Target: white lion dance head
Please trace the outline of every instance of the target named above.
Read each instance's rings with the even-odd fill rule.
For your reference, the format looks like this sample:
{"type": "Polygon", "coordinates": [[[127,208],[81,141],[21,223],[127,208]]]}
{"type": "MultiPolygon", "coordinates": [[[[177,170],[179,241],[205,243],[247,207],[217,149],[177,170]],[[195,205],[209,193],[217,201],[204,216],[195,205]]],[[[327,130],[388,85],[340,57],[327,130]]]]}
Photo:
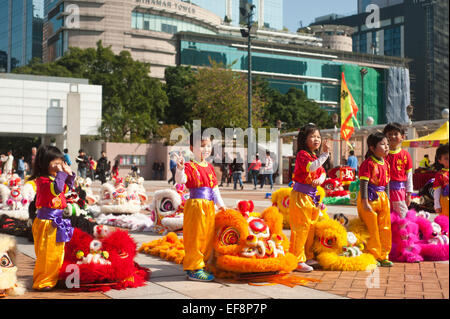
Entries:
{"type": "Polygon", "coordinates": [[[101,213],[140,213],[141,207],[147,199],[147,195],[145,194],[145,190],[141,184],[135,183],[131,183],[126,188],[123,182],[123,178],[118,178],[112,183],[104,183],[101,187],[101,197],[100,202],[101,213]]]}
{"type": "Polygon", "coordinates": [[[17,278],[16,254],[17,250],[16,243],[14,237],[8,235],[0,234],[0,298],[6,297],[8,295],[14,296],[17,295],[22,295],[25,293],[25,289],[22,284],[19,283],[17,278]]]}
{"type": "Polygon", "coordinates": [[[167,189],[156,191],[150,206],[151,217],[154,223],[152,229],[153,231],[161,234],[165,234],[169,232],[181,232],[183,228],[183,214],[185,201],[189,198],[189,193],[187,193],[185,186],[181,184],[177,184],[174,189],[167,189]]]}

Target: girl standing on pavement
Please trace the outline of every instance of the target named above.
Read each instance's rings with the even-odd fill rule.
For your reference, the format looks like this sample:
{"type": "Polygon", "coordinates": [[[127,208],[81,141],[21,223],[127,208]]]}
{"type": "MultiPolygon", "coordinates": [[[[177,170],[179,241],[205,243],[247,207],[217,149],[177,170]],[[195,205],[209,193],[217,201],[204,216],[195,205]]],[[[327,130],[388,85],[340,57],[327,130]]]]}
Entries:
{"type": "Polygon", "coordinates": [[[298,150],[293,177],[294,185],[290,195],[289,208],[289,215],[291,232],[290,243],[290,252],[297,256],[298,260],[298,266],[296,270],[302,272],[309,272],[313,270],[312,266],[315,262],[312,247],[314,236],[314,225],[318,219],[319,213],[317,187],[325,181],[326,173],[322,166],[329,156],[328,149],[328,145],[326,141],[322,144],[321,134],[319,128],[314,124],[310,123],[301,128],[298,135],[298,150]],[[318,156],[321,146],[324,152],[318,156]]]}
{"type": "Polygon", "coordinates": [[[73,228],[71,227],[70,220],[62,218],[63,210],[67,206],[66,202],[65,193],[72,188],[74,181],[76,175],[64,161],[64,156],[58,148],[51,146],[41,146],[37,152],[33,169],[33,173],[30,179],[35,180],[36,186],[36,194],[35,205],[37,210],[37,214],[32,226],[32,231],[36,256],[35,266],[33,276],[33,284],[32,288],[41,291],[50,291],[57,283],[61,266],[63,262],[65,242],[68,242],[72,238],[73,232],[73,228]]]}
{"type": "Polygon", "coordinates": [[[369,149],[359,170],[360,188],[357,200],[357,208],[359,217],[367,227],[368,231],[370,235],[368,240],[367,247],[368,251],[377,259],[379,266],[386,267],[390,267],[394,265],[388,258],[392,246],[391,237],[390,203],[389,198],[390,169],[389,164],[385,158],[389,153],[389,147],[387,138],[383,133],[380,132],[369,135],[367,142],[369,149]]]}
{"type": "Polygon", "coordinates": [[[215,216],[215,203],[219,209],[224,209],[225,205],[221,197],[214,168],[206,159],[211,155],[211,140],[207,137],[202,137],[200,141],[194,141],[194,137],[198,132],[194,132],[191,136],[190,143],[191,150],[194,155],[194,159],[186,163],[183,157],[176,155],[177,159],[177,168],[175,179],[177,183],[186,185],[190,192],[190,198],[185,202],[183,225],[183,240],[185,251],[185,256],[183,262],[183,268],[186,272],[188,279],[199,281],[212,281],[215,277],[204,269],[212,251],[215,216]]]}

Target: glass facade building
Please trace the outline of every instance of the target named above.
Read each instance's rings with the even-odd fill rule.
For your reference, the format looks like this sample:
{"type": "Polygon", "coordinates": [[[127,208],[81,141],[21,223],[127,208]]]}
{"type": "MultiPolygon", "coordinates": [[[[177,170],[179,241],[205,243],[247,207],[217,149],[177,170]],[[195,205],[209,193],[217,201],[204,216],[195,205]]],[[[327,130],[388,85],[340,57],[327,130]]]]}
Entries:
{"type": "Polygon", "coordinates": [[[43,5],[43,0],[0,0],[0,72],[10,72],[15,68],[27,64],[33,57],[42,58],[43,5]]]}
{"type": "MultiPolygon", "coordinates": [[[[260,76],[268,81],[269,85],[285,94],[292,87],[298,88],[304,91],[309,99],[313,100],[330,113],[335,113],[339,104],[340,97],[341,73],[345,73],[348,86],[354,93],[354,98],[357,103],[361,103],[360,75],[359,71],[362,67],[333,60],[331,56],[327,58],[313,54],[309,57],[296,54],[294,50],[271,50],[255,44],[252,53],[252,74],[254,78],[260,76]]],[[[248,67],[248,55],[245,47],[235,43],[231,44],[218,38],[201,40],[196,36],[192,36],[188,34],[181,34],[179,44],[179,64],[196,67],[210,65],[210,60],[229,66],[233,70],[238,72],[247,73],[248,67]]],[[[385,78],[384,70],[365,67],[370,71],[365,80],[365,87],[370,88],[364,92],[365,116],[373,116],[375,124],[385,123],[386,119],[385,110],[385,98],[384,94],[385,78]]]]}
{"type": "Polygon", "coordinates": [[[331,20],[327,23],[353,27],[355,31],[352,36],[354,52],[369,53],[380,55],[407,58],[411,60],[409,66],[411,78],[411,104],[415,107],[413,120],[427,120],[440,119],[442,110],[448,107],[449,100],[448,79],[449,28],[448,27],[449,1],[419,0],[358,0],[358,14],[331,20]],[[366,23],[367,16],[366,7],[372,4],[379,6],[379,27],[374,27],[366,23]]]}
{"type": "Polygon", "coordinates": [[[260,27],[263,26],[267,28],[278,30],[283,29],[283,0],[204,0],[185,0],[185,2],[190,2],[214,13],[223,19],[227,16],[231,20],[231,24],[237,26],[241,23],[246,23],[246,21],[240,14],[239,7],[244,7],[247,3],[255,5],[253,21],[258,21],[260,27]]]}
{"type": "Polygon", "coordinates": [[[212,30],[194,23],[175,18],[158,15],[148,14],[149,13],[132,12],[131,28],[141,30],[145,30],[163,32],[171,34],[175,34],[182,31],[193,32],[207,34],[215,34],[216,32],[212,30]]]}

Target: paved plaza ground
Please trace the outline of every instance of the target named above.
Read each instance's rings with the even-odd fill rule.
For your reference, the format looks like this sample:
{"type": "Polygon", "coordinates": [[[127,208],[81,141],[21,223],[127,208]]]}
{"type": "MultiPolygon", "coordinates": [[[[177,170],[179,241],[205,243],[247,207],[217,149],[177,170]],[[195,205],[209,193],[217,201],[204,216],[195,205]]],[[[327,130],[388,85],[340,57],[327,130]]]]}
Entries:
{"type": "MultiPolygon", "coordinates": [[[[310,282],[304,286],[297,286],[293,288],[279,284],[275,285],[254,286],[247,283],[234,282],[218,279],[209,283],[187,281],[181,266],[147,254],[138,254],[136,260],[140,265],[151,269],[151,277],[147,285],[143,287],[121,290],[111,290],[105,293],[95,292],[86,292],[76,293],[62,289],[55,289],[50,292],[38,292],[31,289],[35,255],[33,244],[23,237],[16,237],[20,253],[18,260],[18,272],[19,280],[25,284],[27,291],[24,296],[8,297],[6,299],[212,299],[352,299],[449,299],[449,262],[424,262],[412,264],[402,263],[397,263],[391,268],[379,268],[373,273],[362,271],[348,272],[316,270],[310,273],[300,275],[306,277],[320,279],[320,282],[310,282]]],[[[244,190],[233,190],[231,186],[222,188],[221,192],[227,207],[235,207],[237,201],[245,199],[254,201],[256,211],[261,211],[272,204],[265,196],[270,191],[267,185],[263,190],[254,190],[250,184],[245,184],[244,190]]],[[[328,210],[330,217],[336,213],[343,213],[348,216],[353,216],[357,215],[355,206],[329,206],[328,210]]],[[[142,232],[129,232],[139,245],[160,238],[160,235],[142,232]]],[[[168,187],[167,181],[145,181],[145,187],[151,200],[154,191],[168,187]]],[[[93,186],[94,192],[99,192],[99,184],[97,180],[93,186]]],[[[289,237],[290,231],[284,230],[285,234],[289,237]]]]}

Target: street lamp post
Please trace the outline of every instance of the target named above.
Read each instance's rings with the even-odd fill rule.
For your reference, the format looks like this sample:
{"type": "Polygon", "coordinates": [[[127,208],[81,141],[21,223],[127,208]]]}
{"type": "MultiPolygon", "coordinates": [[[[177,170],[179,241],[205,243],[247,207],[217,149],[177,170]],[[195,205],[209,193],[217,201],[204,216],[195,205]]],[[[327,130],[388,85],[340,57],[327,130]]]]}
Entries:
{"type": "Polygon", "coordinates": [[[361,76],[361,85],[362,89],[361,98],[361,108],[362,119],[361,121],[363,126],[365,122],[364,121],[364,78],[367,73],[368,73],[367,69],[363,68],[360,70],[361,76]]]}
{"type": "Polygon", "coordinates": [[[246,16],[247,20],[247,29],[241,29],[241,35],[248,38],[248,123],[249,133],[248,137],[249,143],[248,142],[249,149],[248,156],[249,160],[253,154],[254,149],[253,148],[252,120],[252,69],[251,46],[251,34],[252,24],[251,19],[254,13],[253,12],[255,5],[249,5],[245,8],[241,7],[240,9],[242,16],[246,16]]]}

